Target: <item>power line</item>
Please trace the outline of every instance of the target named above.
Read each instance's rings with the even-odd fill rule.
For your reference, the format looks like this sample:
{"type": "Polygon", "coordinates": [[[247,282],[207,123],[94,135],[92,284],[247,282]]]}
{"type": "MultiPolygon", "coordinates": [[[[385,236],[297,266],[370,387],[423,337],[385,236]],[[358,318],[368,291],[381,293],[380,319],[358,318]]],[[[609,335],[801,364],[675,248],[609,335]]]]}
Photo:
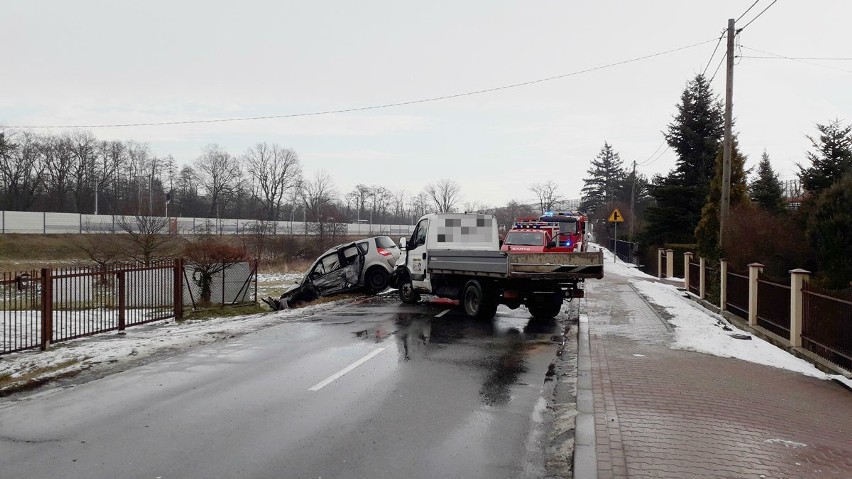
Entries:
{"type": "Polygon", "coordinates": [[[645,160],[641,162],[640,162],[635,166],[644,166],[645,164],[649,164],[648,162],[655,156],[662,147],[666,144],[666,140],[663,140],[663,141],[651,155],[645,160]]]}
{"type": "Polygon", "coordinates": [[[718,39],[717,43],[702,73],[702,76],[706,75],[707,70],[709,67],[711,63],[713,58],[714,58],[720,44],[725,35],[725,31],[724,29],[722,33],[718,39]]]}
{"type": "Polygon", "coordinates": [[[712,82],[719,70],[721,66],[724,62],[727,56],[727,53],[722,56],[722,57],[714,72],[713,76],[711,78],[708,83],[712,83],[712,82]]]}
{"type": "MultiPolygon", "coordinates": [[[[793,60],[809,60],[832,61],[852,61],[852,57],[800,57],[778,56],[759,56],[741,55],[742,58],[761,59],[793,60]]],[[[744,48],[749,48],[747,47],[741,47],[744,48]]]]}
{"type": "MultiPolygon", "coordinates": [[[[805,61],[804,59],[795,57],[790,57],[769,52],[753,48],[742,46],[743,49],[753,51],[771,56],[769,58],[788,60],[809,65],[832,69],[835,70],[847,73],[852,73],[852,71],[824,64],[811,62],[812,61],[805,61]]],[[[840,58],[836,58],[837,60],[842,59],[840,58]]],[[[844,59],[847,60],[852,60],[852,59],[844,59]]]]}
{"type": "Polygon", "coordinates": [[[518,83],[478,90],[434,97],[398,102],[361,107],[301,113],[286,114],[246,117],[239,117],[199,120],[104,124],[82,125],[9,125],[4,128],[27,129],[64,128],[104,128],[154,126],[166,126],[243,121],[296,118],[382,109],[459,98],[532,85],[606,69],[622,65],[641,61],[695,47],[712,42],[715,38],[688,45],[629,59],[564,74],[518,83]]]}
{"type": "Polygon", "coordinates": [[[771,7],[779,0],[773,0],[773,2],[771,3],[753,18],[744,26],[743,27],[738,29],[737,32],[738,33],[742,31],[761,16],[771,7]]]}
{"type": "MultiPolygon", "coordinates": [[[[654,163],[661,158],[669,151],[670,147],[671,146],[668,146],[661,152],[651,161],[640,166],[648,166],[654,163]]],[[[639,166],[641,165],[636,165],[639,166]]]]}
{"type": "Polygon", "coordinates": [[[760,0],[755,0],[753,4],[746,10],[736,19],[735,23],[741,21],[739,20],[748,13],[760,0]]]}

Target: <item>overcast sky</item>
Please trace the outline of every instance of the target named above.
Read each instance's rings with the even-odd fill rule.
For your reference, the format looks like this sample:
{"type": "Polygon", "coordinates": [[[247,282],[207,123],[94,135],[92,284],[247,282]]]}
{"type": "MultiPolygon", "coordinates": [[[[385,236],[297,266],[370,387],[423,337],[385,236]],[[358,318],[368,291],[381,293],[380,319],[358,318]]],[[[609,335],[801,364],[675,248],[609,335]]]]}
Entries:
{"type": "MultiPolygon", "coordinates": [[[[530,184],[554,180],[565,198],[578,198],[588,166],[606,140],[628,165],[635,160],[643,174],[667,173],[675,164],[674,153],[664,151],[662,132],[671,120],[686,82],[705,69],[728,18],[738,18],[755,1],[506,1],[484,0],[412,2],[400,1],[12,1],[3,1],[0,30],[3,52],[0,61],[0,125],[102,125],[291,115],[358,108],[461,94],[561,76],[557,79],[483,93],[380,109],[265,120],[87,129],[99,138],[146,141],[156,155],[173,155],[181,164],[193,161],[207,144],[217,143],[236,155],[260,141],[278,143],[298,152],[307,177],[325,169],[342,195],[361,182],[417,194],[428,183],[447,177],[460,183],[465,201],[500,206],[512,199],[531,200],[530,184]],[[568,74],[701,43],[695,47],[576,75],[568,74]]],[[[734,115],[741,148],[754,166],[765,148],[782,179],[794,179],[796,162],[802,162],[817,124],[839,119],[852,123],[852,61],[813,58],[852,58],[852,0],[779,0],[740,33],[734,92],[734,115]],[[804,60],[768,59],[757,50],[804,60]]],[[[742,27],[773,2],[761,0],[737,24],[742,27]]],[[[718,95],[724,94],[724,66],[711,84],[718,95]]],[[[722,57],[717,53],[706,74],[711,77],[722,57]]]]}

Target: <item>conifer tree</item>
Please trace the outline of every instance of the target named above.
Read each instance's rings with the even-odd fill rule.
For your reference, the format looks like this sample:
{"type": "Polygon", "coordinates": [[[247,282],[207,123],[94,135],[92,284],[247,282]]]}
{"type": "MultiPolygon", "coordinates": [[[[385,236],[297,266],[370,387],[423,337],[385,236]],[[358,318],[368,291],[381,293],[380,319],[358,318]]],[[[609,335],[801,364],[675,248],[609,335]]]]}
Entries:
{"type": "Polygon", "coordinates": [[[750,186],[750,198],[754,203],[770,213],[779,214],[786,211],[786,202],[784,199],[782,185],[778,179],[778,175],[774,173],[768,154],[765,150],[761,157],[757,172],[757,176],[750,186]]]}
{"type": "Polygon", "coordinates": [[[852,257],[849,253],[852,234],[852,172],[847,172],[844,176],[823,192],[815,201],[812,214],[808,216],[807,234],[811,247],[815,254],[819,271],[818,278],[826,288],[841,289],[852,287],[852,257]]]}
{"type": "MultiPolygon", "coordinates": [[[[717,156],[714,176],[711,182],[707,198],[701,212],[701,218],[695,230],[695,235],[699,256],[718,261],[721,252],[718,245],[720,224],[719,211],[721,198],[722,178],[723,152],[720,150],[717,156]]],[[[730,206],[732,210],[739,205],[749,203],[747,179],[747,173],[744,167],[746,157],[740,154],[736,137],[733,140],[731,162],[730,206]]]]}
{"type": "Polygon", "coordinates": [[[587,171],[588,175],[584,180],[582,192],[581,208],[591,215],[612,204],[617,198],[626,175],[622,165],[622,161],[618,153],[613,150],[612,146],[605,142],[599,153],[591,162],[591,168],[587,171]]]}
{"type": "Polygon", "coordinates": [[[817,124],[817,128],[821,134],[816,138],[808,136],[815,151],[806,153],[811,166],[807,167],[797,164],[800,170],[799,175],[805,190],[813,195],[817,195],[837,181],[852,168],[852,125],[841,126],[840,120],[836,120],[826,125],[817,124]]]}
{"type": "Polygon", "coordinates": [[[724,125],[721,104],[710,88],[709,82],[701,74],[688,83],[677,106],[678,111],[665,133],[666,141],[678,157],[676,167],[665,177],[657,177],[652,188],[652,195],[657,203],[647,211],[647,226],[644,236],[646,243],[659,245],[668,242],[691,242],[707,196],[723,132],[724,125]]]}

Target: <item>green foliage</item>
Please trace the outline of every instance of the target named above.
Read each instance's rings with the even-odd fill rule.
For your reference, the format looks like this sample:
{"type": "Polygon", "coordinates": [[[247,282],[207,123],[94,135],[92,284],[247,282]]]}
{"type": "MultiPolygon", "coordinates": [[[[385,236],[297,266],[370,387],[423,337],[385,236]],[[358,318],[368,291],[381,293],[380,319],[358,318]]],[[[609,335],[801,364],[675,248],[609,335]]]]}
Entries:
{"type": "Polygon", "coordinates": [[[591,162],[591,168],[587,171],[588,175],[584,180],[582,191],[581,209],[591,214],[597,213],[603,210],[607,210],[620,195],[626,175],[622,165],[622,161],[618,153],[613,150],[611,145],[606,142],[598,154],[591,162]]]}
{"type": "Polygon", "coordinates": [[[645,239],[659,245],[665,242],[691,242],[707,196],[715,162],[723,132],[722,106],[711,90],[708,82],[701,74],[688,83],[677,106],[678,112],[665,134],[666,140],[671,148],[678,156],[676,168],[665,177],[657,177],[650,191],[657,204],[648,208],[645,239]]]}
{"type": "Polygon", "coordinates": [[[852,169],[852,125],[841,126],[840,120],[836,120],[826,125],[816,124],[820,134],[817,138],[808,136],[815,151],[806,153],[811,166],[807,167],[797,164],[800,170],[799,175],[805,190],[815,195],[819,194],[852,169]]]}
{"type": "Polygon", "coordinates": [[[754,181],[749,185],[750,197],[753,202],[768,212],[775,214],[786,213],[786,202],[783,196],[782,185],[778,179],[778,175],[773,171],[768,154],[764,150],[758,167],[757,176],[754,181]]]}
{"type": "MultiPolygon", "coordinates": [[[[721,201],[723,158],[723,152],[720,150],[717,156],[714,176],[711,182],[706,202],[701,211],[701,217],[694,233],[698,248],[699,255],[708,259],[715,261],[720,258],[719,240],[720,218],[719,206],[721,201]]],[[[746,157],[739,153],[737,139],[734,137],[732,146],[730,188],[730,209],[749,202],[746,172],[744,168],[746,157]]],[[[726,245],[731,244],[726,240],[726,245]]]]}
{"type": "Polygon", "coordinates": [[[819,278],[826,288],[846,288],[852,285],[852,255],[850,251],[852,247],[852,201],[852,172],[849,172],[817,198],[808,221],[807,234],[811,247],[814,252],[819,270],[819,278]]]}

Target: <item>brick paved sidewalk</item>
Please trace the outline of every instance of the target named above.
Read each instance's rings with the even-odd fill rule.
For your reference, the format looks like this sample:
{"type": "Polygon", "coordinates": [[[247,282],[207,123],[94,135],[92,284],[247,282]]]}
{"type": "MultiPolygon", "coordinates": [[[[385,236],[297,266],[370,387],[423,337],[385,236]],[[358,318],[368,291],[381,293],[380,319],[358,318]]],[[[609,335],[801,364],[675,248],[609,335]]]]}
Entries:
{"type": "Polygon", "coordinates": [[[701,477],[762,478],[852,478],[852,393],[835,383],[768,366],[668,348],[673,338],[669,328],[630,286],[626,278],[610,274],[604,280],[588,284],[588,318],[598,477],[696,478],[701,477]]]}

